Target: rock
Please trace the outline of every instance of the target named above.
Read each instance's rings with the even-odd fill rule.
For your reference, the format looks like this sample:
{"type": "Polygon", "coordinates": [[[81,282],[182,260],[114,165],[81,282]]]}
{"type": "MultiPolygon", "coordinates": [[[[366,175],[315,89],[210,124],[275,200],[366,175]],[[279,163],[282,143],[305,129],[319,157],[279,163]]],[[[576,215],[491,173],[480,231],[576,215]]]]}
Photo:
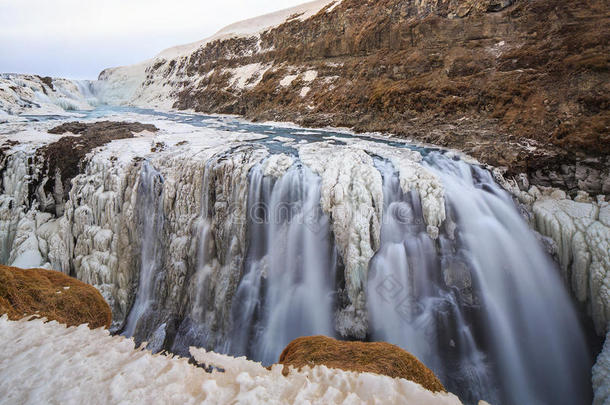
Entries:
{"type": "Polygon", "coordinates": [[[109,328],[111,323],[111,313],[110,308],[96,288],[57,271],[38,269],[23,269],[0,265],[0,314],[8,314],[10,319],[17,320],[30,315],[34,315],[47,318],[69,326],[87,324],[92,328],[109,328]]]}
{"type": "Polygon", "coordinates": [[[94,149],[115,140],[135,137],[134,133],[145,131],[155,132],[159,130],[153,125],[134,122],[121,122],[103,121],[94,123],[72,122],[67,122],[47,131],[52,134],[60,134],[71,133],[79,136],[66,136],[37,150],[36,154],[39,160],[45,163],[46,177],[39,179],[40,183],[32,185],[33,189],[39,189],[39,193],[44,193],[51,197],[51,201],[43,208],[48,212],[54,213],[58,216],[62,214],[61,208],[69,196],[69,192],[72,186],[71,180],[82,170],[82,162],[89,153],[94,149]]]}
{"type": "MultiPolygon", "coordinates": [[[[319,365],[324,365],[330,368],[336,368],[348,371],[365,372],[386,375],[395,378],[403,378],[417,383],[429,390],[435,392],[446,392],[445,388],[431,370],[419,361],[416,357],[396,346],[385,342],[354,342],[340,341],[324,336],[299,337],[288,344],[280,355],[279,364],[290,366],[300,369],[306,366],[313,367],[319,365]]],[[[288,374],[286,366],[283,373],[288,374]]]]}

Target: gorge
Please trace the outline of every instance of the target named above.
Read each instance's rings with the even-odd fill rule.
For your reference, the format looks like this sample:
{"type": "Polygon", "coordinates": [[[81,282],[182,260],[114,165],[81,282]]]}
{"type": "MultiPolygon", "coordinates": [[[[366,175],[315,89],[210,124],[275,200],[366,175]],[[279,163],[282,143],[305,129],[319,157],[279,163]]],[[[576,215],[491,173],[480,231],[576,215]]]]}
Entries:
{"type": "MultiPolygon", "coordinates": [[[[415,77],[372,58],[380,43],[351,32],[364,7],[348,0],[317,2],[231,26],[206,41],[168,50],[140,65],[108,69],[95,81],[74,81],[23,75],[0,75],[0,263],[23,268],[41,267],[60,270],[98,288],[112,309],[112,332],[147,343],[147,349],[189,356],[191,346],[262,362],[265,367],[276,362],[283,348],[296,337],[320,334],[343,339],[391,342],[409,351],[434,371],[446,388],[468,404],[483,400],[493,404],[571,404],[609,401],[608,341],[593,367],[610,321],[610,191],[607,132],[596,130],[608,112],[590,105],[604,102],[591,85],[588,116],[597,140],[569,136],[546,144],[541,133],[549,130],[546,115],[540,133],[521,132],[536,116],[508,123],[507,115],[487,126],[491,117],[461,105],[442,105],[455,116],[434,115],[431,99],[421,113],[394,111],[401,98],[385,100],[377,113],[337,101],[357,98],[337,89],[364,86],[365,80],[345,73],[366,60],[404,85],[415,77]],[[322,34],[332,26],[347,30],[338,42],[327,43],[322,34]],[[302,34],[308,47],[298,47],[293,41],[302,34]],[[265,120],[293,120],[299,125],[265,120]]],[[[469,22],[485,33],[480,41],[491,43],[506,34],[498,23],[490,35],[486,30],[501,18],[518,20],[511,29],[519,30],[540,2],[502,1],[443,2],[435,9],[430,2],[386,2],[374,9],[380,14],[385,7],[425,27],[441,24],[437,32],[469,22]]],[[[481,73],[452,47],[447,54],[462,78],[481,73]]],[[[390,30],[377,32],[375,38],[389,36],[382,50],[405,51],[404,38],[390,30]]],[[[501,65],[520,48],[497,42],[489,52],[501,65]]],[[[596,65],[595,53],[584,68],[592,83],[608,73],[596,65]]],[[[531,67],[517,66],[497,73],[532,75],[531,67]]],[[[569,125],[585,133],[584,117],[578,116],[569,125]]],[[[423,35],[411,26],[410,43],[423,35]]],[[[523,110],[539,101],[525,99],[523,110]]],[[[553,105],[569,115],[576,111],[553,105]]],[[[571,19],[560,13],[560,23],[571,19]]]]}

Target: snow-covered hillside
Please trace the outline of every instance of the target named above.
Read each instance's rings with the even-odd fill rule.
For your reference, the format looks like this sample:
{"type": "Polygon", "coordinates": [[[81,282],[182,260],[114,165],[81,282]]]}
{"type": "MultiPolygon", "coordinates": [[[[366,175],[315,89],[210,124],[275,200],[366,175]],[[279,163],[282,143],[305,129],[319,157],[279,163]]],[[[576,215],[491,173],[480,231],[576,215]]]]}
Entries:
{"type": "MultiPolygon", "coordinates": [[[[100,75],[100,84],[98,95],[103,102],[169,109],[178,101],[178,93],[187,85],[196,86],[204,75],[188,76],[185,71],[188,61],[194,53],[217,41],[224,41],[232,39],[248,39],[252,46],[235,51],[235,57],[247,55],[266,51],[260,47],[260,35],[266,31],[288,21],[304,21],[325,8],[330,11],[343,0],[317,0],[297,6],[232,24],[222,29],[209,38],[189,44],[173,47],[163,51],[153,58],[134,65],[106,69],[100,75]]],[[[261,78],[271,65],[263,64],[249,64],[234,70],[226,69],[231,76],[229,80],[232,86],[261,78]]],[[[213,72],[203,72],[209,74],[213,72]]]]}

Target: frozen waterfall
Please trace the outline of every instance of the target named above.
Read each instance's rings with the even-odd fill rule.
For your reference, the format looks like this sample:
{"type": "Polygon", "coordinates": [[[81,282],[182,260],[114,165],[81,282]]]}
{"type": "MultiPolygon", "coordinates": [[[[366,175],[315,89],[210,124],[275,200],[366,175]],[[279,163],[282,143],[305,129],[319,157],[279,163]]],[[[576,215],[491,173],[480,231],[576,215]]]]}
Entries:
{"type": "MultiPolygon", "coordinates": [[[[267,365],[276,362],[283,348],[295,337],[320,334],[334,337],[389,341],[415,354],[437,374],[446,387],[470,404],[482,399],[494,404],[571,404],[589,401],[591,359],[574,306],[557,269],[507,193],[496,184],[489,172],[448,153],[338,132],[298,132],[289,128],[231,122],[231,118],[166,113],[153,116],[163,131],[114,142],[93,152],[83,163],[83,170],[74,179],[62,214],[43,213],[35,185],[47,181],[32,151],[20,144],[2,156],[0,208],[0,258],[9,265],[21,257],[33,258],[30,262],[69,273],[99,288],[113,310],[113,331],[146,343],[152,351],[165,350],[188,357],[190,345],[246,357],[267,365]]],[[[96,119],[108,113],[98,108],[92,115],[96,119]]],[[[55,141],[36,133],[43,143],[55,141]]],[[[131,111],[149,118],[151,112],[131,111]]],[[[91,90],[85,82],[80,92],[91,90]]]]}
{"type": "MultiPolygon", "coordinates": [[[[492,403],[571,404],[588,395],[587,382],[591,363],[575,312],[555,267],[516,210],[512,199],[496,185],[487,171],[435,152],[428,155],[424,164],[441,179],[444,186],[447,217],[436,240],[428,233],[418,192],[401,190],[399,174],[389,161],[377,157],[374,164],[383,177],[383,215],[380,247],[371,261],[366,293],[369,322],[368,339],[392,342],[417,355],[441,377],[450,390],[470,402],[485,399],[492,403]]],[[[253,166],[248,176],[247,211],[247,252],[243,264],[243,273],[232,296],[229,329],[222,333],[223,339],[210,339],[204,312],[214,311],[204,292],[209,286],[217,258],[209,253],[212,235],[209,218],[201,218],[198,227],[198,269],[191,279],[190,315],[173,340],[173,351],[185,353],[189,345],[212,346],[216,351],[245,356],[269,365],[276,361],[282,349],[295,337],[318,334],[339,337],[334,314],[341,298],[343,265],[334,243],[332,221],[320,208],[320,177],[298,161],[277,177],[265,174],[261,162],[253,166]]],[[[158,218],[161,191],[154,190],[160,176],[144,163],[139,188],[147,190],[140,208],[145,218],[139,288],[123,333],[153,342],[153,348],[160,349],[159,332],[164,339],[167,320],[157,316],[156,323],[145,319],[151,300],[150,286],[163,272],[157,265],[160,261],[162,219],[158,218]]]]}

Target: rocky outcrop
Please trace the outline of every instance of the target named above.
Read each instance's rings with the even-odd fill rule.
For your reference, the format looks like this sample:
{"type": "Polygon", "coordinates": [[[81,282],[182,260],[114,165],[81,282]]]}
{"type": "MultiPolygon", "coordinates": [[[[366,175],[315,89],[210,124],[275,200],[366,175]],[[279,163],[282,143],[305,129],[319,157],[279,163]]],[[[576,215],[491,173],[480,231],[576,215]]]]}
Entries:
{"type": "Polygon", "coordinates": [[[134,134],[144,131],[155,132],[159,130],[153,125],[148,125],[135,122],[123,122],[102,121],[93,123],[71,122],[65,123],[53,128],[49,129],[48,133],[58,135],[69,133],[77,136],[63,136],[56,141],[46,145],[36,151],[36,158],[43,163],[41,178],[54,179],[40,184],[33,183],[29,186],[40,192],[45,192],[50,198],[45,195],[39,197],[40,201],[48,201],[50,206],[41,206],[42,210],[50,210],[55,211],[56,207],[61,207],[68,197],[71,186],[71,180],[80,172],[84,158],[93,150],[114,140],[134,137],[134,134]]]}
{"type": "Polygon", "coordinates": [[[110,327],[112,314],[110,308],[101,295],[95,288],[74,278],[68,276],[60,272],[42,269],[22,269],[0,265],[0,314],[7,314],[9,319],[17,320],[27,316],[38,316],[70,326],[86,324],[91,328],[110,327]]]}
{"type": "MultiPolygon", "coordinates": [[[[312,367],[323,365],[330,368],[336,368],[348,371],[367,372],[389,376],[395,378],[402,378],[412,381],[433,392],[445,392],[445,388],[433,373],[414,356],[394,345],[383,342],[354,342],[340,341],[324,336],[300,337],[291,342],[282,352],[278,363],[300,369],[307,366],[312,367]]],[[[288,374],[288,368],[284,368],[284,373],[288,374]]]]}
{"type": "MultiPolygon", "coordinates": [[[[290,18],[264,31],[212,38],[182,53],[163,53],[141,69],[145,77],[129,103],[172,106],[207,112],[238,113],[253,119],[290,120],[306,126],[347,126],[357,130],[389,132],[423,142],[461,149],[483,162],[508,168],[508,174],[527,173],[531,184],[560,187],[575,194],[578,189],[594,194],[610,193],[608,152],[608,66],[609,12],[607,3],[599,0],[584,3],[573,0],[441,1],[404,2],[399,0],[369,1],[348,0],[331,2],[310,18],[290,18]]],[[[100,78],[110,83],[125,73],[126,69],[104,72],[100,78]]]]}

